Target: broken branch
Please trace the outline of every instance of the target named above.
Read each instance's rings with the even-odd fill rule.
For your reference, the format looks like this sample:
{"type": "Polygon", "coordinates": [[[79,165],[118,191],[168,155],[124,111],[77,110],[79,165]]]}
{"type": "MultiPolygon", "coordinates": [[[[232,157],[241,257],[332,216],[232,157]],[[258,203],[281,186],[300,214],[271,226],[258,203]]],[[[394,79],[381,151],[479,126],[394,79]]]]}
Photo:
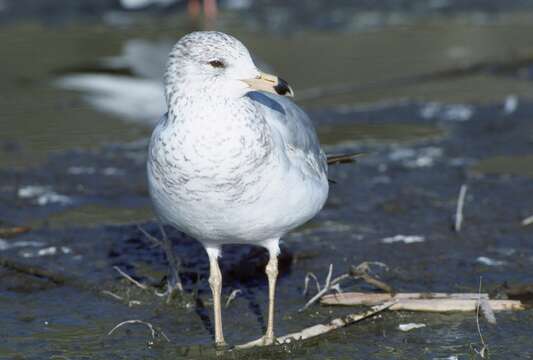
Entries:
{"type": "MultiPolygon", "coordinates": [[[[331,320],[328,324],[318,324],[294,333],[279,337],[276,340],[276,344],[287,344],[292,342],[305,340],[319,336],[328,333],[337,329],[365,319],[389,308],[395,304],[395,301],[391,301],[374,307],[366,312],[350,314],[344,317],[331,320]]],[[[246,349],[258,346],[264,346],[263,338],[258,339],[235,347],[237,349],[246,349]]]]}

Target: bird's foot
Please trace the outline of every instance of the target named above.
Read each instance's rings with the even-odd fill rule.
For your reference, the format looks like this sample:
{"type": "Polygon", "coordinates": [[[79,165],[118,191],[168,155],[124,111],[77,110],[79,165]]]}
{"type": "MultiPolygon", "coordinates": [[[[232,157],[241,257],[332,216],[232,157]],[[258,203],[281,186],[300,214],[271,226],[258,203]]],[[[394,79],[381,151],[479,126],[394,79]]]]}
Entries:
{"type": "Polygon", "coordinates": [[[266,335],[261,338],[260,337],[261,345],[264,346],[268,346],[273,345],[275,341],[275,337],[273,336],[268,336],[266,335]]]}
{"type": "Polygon", "coordinates": [[[221,341],[216,341],[215,344],[215,349],[218,351],[223,350],[227,350],[229,347],[227,343],[223,340],[221,341]]]}

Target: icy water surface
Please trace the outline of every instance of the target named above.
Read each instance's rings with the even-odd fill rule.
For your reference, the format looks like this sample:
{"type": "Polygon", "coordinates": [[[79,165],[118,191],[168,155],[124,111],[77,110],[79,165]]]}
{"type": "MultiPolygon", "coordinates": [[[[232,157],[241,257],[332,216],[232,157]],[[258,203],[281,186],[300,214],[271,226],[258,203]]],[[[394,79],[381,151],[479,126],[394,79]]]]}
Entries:
{"type": "MultiPolygon", "coordinates": [[[[289,80],[296,90],[296,100],[309,111],[327,153],[363,152],[357,164],[332,167],[329,176],[334,181],[326,207],[312,222],[285,236],[277,292],[276,333],[286,334],[360,309],[313,306],[305,312],[297,311],[308,299],[302,295],[305,274],[313,271],[323,283],[330,263],[336,276],[366,260],[386,263],[389,270],[377,269],[380,277],[398,291],[476,292],[482,276],[484,290],[504,298],[516,284],[532,285],[533,225],[523,226],[522,221],[533,213],[533,88],[531,65],[533,23],[528,14],[509,13],[480,23],[461,15],[361,29],[301,30],[286,36],[237,24],[231,14],[223,15],[220,28],[241,38],[253,51],[258,63],[289,80]],[[468,184],[463,231],[454,233],[452,226],[460,185],[468,184]],[[411,243],[382,241],[395,235],[419,236],[422,241],[411,243]]],[[[167,304],[151,292],[161,288],[167,267],[161,250],[139,230],[139,226],[157,238],[159,233],[150,208],[144,169],[147,139],[161,108],[159,83],[166,51],[174,40],[192,29],[173,17],[124,27],[88,23],[50,27],[33,23],[4,25],[0,34],[0,120],[0,229],[29,225],[30,232],[0,235],[0,359],[215,359],[207,258],[198,242],[167,228],[183,264],[182,276],[187,294],[167,304]],[[136,323],[106,334],[119,322],[134,319],[148,321],[168,336],[151,339],[149,329],[136,323]],[[112,268],[116,265],[151,288],[143,291],[126,282],[112,268]],[[20,269],[39,269],[38,276],[21,273],[20,269]]],[[[219,354],[221,358],[344,359],[471,359],[480,343],[474,314],[385,313],[320,338],[290,346],[219,354]],[[426,327],[403,333],[397,327],[405,323],[425,323],[426,327]]],[[[259,337],[265,329],[266,303],[265,251],[248,246],[228,246],[221,261],[224,280],[224,301],[235,288],[242,291],[223,312],[226,340],[233,345],[259,337]]],[[[533,357],[531,345],[533,313],[529,311],[497,313],[498,325],[490,325],[481,319],[481,328],[493,359],[527,359],[533,357]]],[[[343,290],[378,291],[369,285],[355,281],[343,283],[343,290]]]]}

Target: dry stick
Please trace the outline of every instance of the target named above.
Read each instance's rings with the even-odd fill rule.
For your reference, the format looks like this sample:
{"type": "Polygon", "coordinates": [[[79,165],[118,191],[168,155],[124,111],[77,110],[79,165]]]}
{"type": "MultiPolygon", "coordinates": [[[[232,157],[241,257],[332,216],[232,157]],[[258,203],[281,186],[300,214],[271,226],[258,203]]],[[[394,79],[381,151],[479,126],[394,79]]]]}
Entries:
{"type": "MultiPolygon", "coordinates": [[[[410,299],[406,300],[401,300],[391,307],[390,310],[397,311],[410,311],[433,312],[439,312],[443,313],[448,312],[462,312],[475,311],[478,301],[477,299],[467,300],[469,299],[410,299]]],[[[486,300],[494,311],[522,310],[525,308],[520,301],[508,300],[486,300]]]]}
{"type": "MultiPolygon", "coordinates": [[[[305,340],[319,336],[328,333],[337,329],[362,320],[372,316],[380,312],[385,310],[394,304],[396,302],[392,301],[376,306],[366,312],[350,314],[344,317],[331,320],[328,324],[318,324],[294,333],[279,337],[275,340],[277,344],[287,344],[292,342],[305,340]]],[[[246,349],[258,346],[263,346],[264,344],[262,338],[234,347],[237,349],[246,349]]]]}
{"type": "Polygon", "coordinates": [[[371,306],[380,304],[386,301],[395,300],[426,299],[460,299],[473,300],[477,299],[481,296],[482,299],[489,299],[489,294],[465,293],[398,293],[394,294],[386,293],[375,293],[353,292],[347,292],[340,294],[333,294],[322,296],[321,303],[325,305],[344,305],[348,306],[361,305],[371,306]]]}
{"type": "Polygon", "coordinates": [[[161,246],[162,246],[162,242],[154,236],[150,234],[139,225],[137,225],[137,229],[145,236],[154,243],[154,247],[161,246]]]}
{"type": "Polygon", "coordinates": [[[121,270],[118,266],[114,266],[113,268],[121,275],[127,279],[129,281],[138,287],[144,290],[147,290],[148,288],[147,286],[141,283],[134,279],[129,275],[121,270]]]}
{"type": "Polygon", "coordinates": [[[466,184],[462,184],[464,185],[461,185],[458,199],[457,204],[454,229],[456,232],[460,232],[463,220],[463,212],[464,202],[467,190],[468,189],[466,184]]]}
{"type": "MultiPolygon", "coordinates": [[[[168,245],[168,238],[163,241],[158,239],[154,236],[150,234],[139,225],[136,227],[150,240],[154,243],[154,247],[163,247],[165,251],[165,255],[169,264],[167,265],[171,268],[175,268],[178,273],[179,271],[179,264],[174,257],[170,259],[168,253],[172,250],[167,249],[168,245]]],[[[155,291],[155,295],[161,297],[167,296],[167,303],[169,303],[172,297],[172,293],[167,285],[167,290],[163,292],[155,291]]],[[[181,292],[183,292],[183,286],[180,280],[176,285],[176,289],[181,292]]],[[[160,230],[164,238],[166,238],[166,234],[162,225],[159,223],[160,230]]],[[[180,274],[176,273],[177,280],[179,280],[179,275],[180,274]]]]}
{"type": "MultiPolygon", "coordinates": [[[[478,302],[476,308],[476,323],[478,332],[482,345],[483,345],[480,351],[476,351],[480,356],[483,360],[485,358],[485,354],[488,349],[481,332],[479,320],[479,311],[481,303],[481,297],[479,297],[478,302]]],[[[482,278],[480,275],[479,289],[478,291],[480,295],[481,293],[482,282],[482,278]]]]}
{"type": "MultiPolygon", "coordinates": [[[[156,338],[157,332],[151,323],[140,320],[128,320],[122,322],[118,324],[109,331],[107,335],[110,336],[116,330],[124,325],[129,324],[141,324],[145,325],[150,329],[152,338],[153,340],[156,338]]],[[[162,330],[159,330],[159,333],[168,341],[166,342],[170,342],[169,338],[166,335],[162,330]]]]}
{"type": "Polygon", "coordinates": [[[330,290],[331,290],[331,281],[333,266],[334,265],[330,264],[329,267],[328,273],[324,287],[301,308],[297,311],[301,312],[305,310],[310,306],[317,301],[325,294],[330,290]]]}
{"type": "Polygon", "coordinates": [[[300,312],[305,310],[314,303],[321,299],[328,291],[333,290],[340,294],[342,293],[340,286],[340,282],[348,278],[361,279],[370,284],[389,293],[393,293],[395,291],[390,286],[368,274],[370,264],[376,264],[388,268],[385,264],[378,262],[366,262],[366,261],[355,267],[353,265],[349,273],[343,274],[331,280],[332,268],[332,263],[330,266],[328,274],[324,288],[321,288],[319,283],[314,274],[310,273],[306,275],[304,290],[304,295],[306,294],[308,286],[308,275],[314,278],[317,284],[318,291],[316,295],[309,300],[299,311],[300,312]]]}
{"type": "Polygon", "coordinates": [[[526,218],[522,221],[522,226],[525,226],[533,224],[533,215],[531,216],[530,216],[526,218]]]}
{"type": "Polygon", "coordinates": [[[125,299],[124,298],[112,292],[107,290],[103,290],[102,293],[103,294],[109,295],[110,296],[117,300],[121,301],[125,299]]]}
{"type": "Polygon", "coordinates": [[[384,264],[380,262],[368,262],[366,261],[355,267],[353,265],[350,271],[350,275],[356,278],[361,279],[370,284],[388,293],[394,293],[393,288],[387,284],[375,278],[367,273],[371,270],[369,265],[373,264],[385,267],[387,269],[389,268],[384,264]]]}

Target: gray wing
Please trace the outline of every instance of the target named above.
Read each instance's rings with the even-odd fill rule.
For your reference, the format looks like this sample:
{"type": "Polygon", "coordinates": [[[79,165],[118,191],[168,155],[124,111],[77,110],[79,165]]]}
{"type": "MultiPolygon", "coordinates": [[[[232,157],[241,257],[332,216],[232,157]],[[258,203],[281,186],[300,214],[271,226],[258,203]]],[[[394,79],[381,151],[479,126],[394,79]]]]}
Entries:
{"type": "Polygon", "coordinates": [[[257,108],[263,115],[268,124],[280,134],[289,152],[295,157],[299,157],[306,162],[321,175],[327,174],[327,159],[325,154],[322,150],[314,127],[306,113],[288,98],[268,93],[258,92],[251,92],[247,96],[253,100],[257,108]]]}

